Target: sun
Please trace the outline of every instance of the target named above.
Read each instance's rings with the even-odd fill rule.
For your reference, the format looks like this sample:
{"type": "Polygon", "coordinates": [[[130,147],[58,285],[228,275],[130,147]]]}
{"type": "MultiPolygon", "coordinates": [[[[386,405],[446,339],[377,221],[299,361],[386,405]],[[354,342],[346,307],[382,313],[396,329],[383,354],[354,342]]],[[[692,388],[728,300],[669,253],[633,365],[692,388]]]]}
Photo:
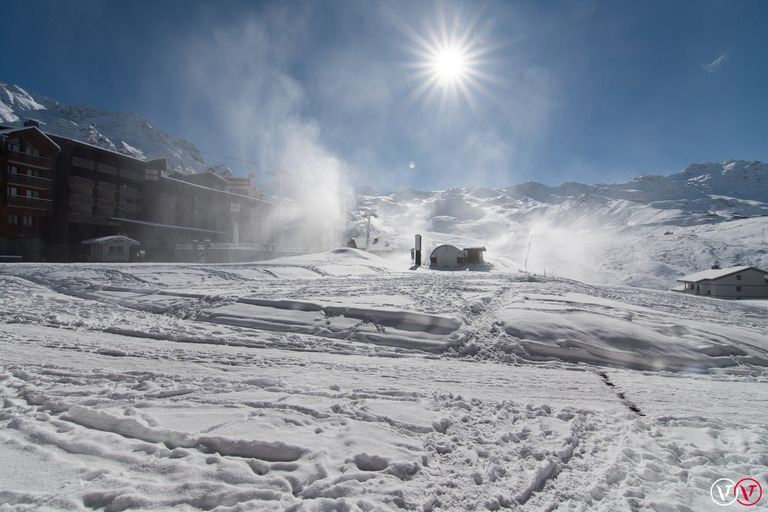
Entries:
{"type": "Polygon", "coordinates": [[[451,47],[442,50],[435,55],[433,64],[436,75],[442,85],[447,85],[448,83],[460,81],[466,77],[468,64],[465,57],[459,48],[451,47]]]}
{"type": "Polygon", "coordinates": [[[489,56],[495,49],[488,42],[488,24],[481,23],[482,17],[477,13],[473,16],[451,16],[442,10],[429,22],[418,28],[408,26],[404,28],[413,45],[410,49],[415,58],[408,66],[414,70],[413,82],[417,87],[410,92],[409,103],[425,96],[429,100],[437,100],[443,109],[462,101],[466,102],[474,109],[477,105],[477,95],[487,93],[486,85],[494,81],[494,77],[488,73],[489,56]]]}

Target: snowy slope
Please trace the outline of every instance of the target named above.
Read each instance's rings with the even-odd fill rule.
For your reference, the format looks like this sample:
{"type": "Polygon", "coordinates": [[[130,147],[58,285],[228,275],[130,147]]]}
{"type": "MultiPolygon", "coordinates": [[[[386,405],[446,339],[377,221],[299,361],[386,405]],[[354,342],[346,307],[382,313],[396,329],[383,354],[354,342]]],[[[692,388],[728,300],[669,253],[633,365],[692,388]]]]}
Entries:
{"type": "Polygon", "coordinates": [[[678,277],[706,268],[717,262],[724,266],[749,265],[768,269],[768,165],[759,162],[727,161],[719,164],[696,164],[670,176],[642,176],[627,183],[590,185],[570,183],[556,187],[527,183],[502,189],[462,188],[432,192],[404,191],[386,195],[357,195],[357,211],[351,214],[349,236],[365,236],[365,220],[359,212],[374,210],[379,214],[373,221],[373,235],[393,242],[401,253],[413,246],[413,234],[424,235],[426,255],[437,245],[449,243],[459,246],[485,246],[488,250],[486,259],[493,263],[517,270],[525,267],[538,273],[548,273],[595,283],[622,284],[668,290],[678,277]]]}
{"type": "Polygon", "coordinates": [[[326,253],[244,265],[192,265],[0,264],[0,461],[0,510],[305,510],[309,511],[436,510],[721,510],[709,494],[715,480],[753,478],[768,486],[768,334],[768,305],[764,302],[710,300],[667,292],[593,285],[495,268],[484,272],[436,272],[342,248],[326,253]]]}
{"type": "MultiPolygon", "coordinates": [[[[153,127],[138,113],[115,113],[89,106],[74,106],[64,105],[54,100],[28,92],[17,86],[0,83],[0,124],[11,126],[22,126],[27,119],[32,119],[40,122],[43,131],[85,142],[89,142],[106,149],[120,152],[139,159],[167,158],[169,169],[186,174],[205,172],[208,167],[198,150],[189,142],[175,138],[153,127]]],[[[230,174],[228,169],[219,169],[220,173],[230,174]]]]}

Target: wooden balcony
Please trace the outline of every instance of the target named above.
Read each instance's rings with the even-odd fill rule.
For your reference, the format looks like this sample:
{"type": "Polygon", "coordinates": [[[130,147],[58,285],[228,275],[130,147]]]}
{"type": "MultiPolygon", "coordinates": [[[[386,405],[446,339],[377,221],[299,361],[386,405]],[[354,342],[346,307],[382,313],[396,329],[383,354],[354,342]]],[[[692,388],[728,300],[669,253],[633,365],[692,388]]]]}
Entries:
{"type": "Polygon", "coordinates": [[[13,185],[13,184],[31,188],[46,190],[53,190],[53,180],[41,177],[29,176],[24,174],[14,173],[8,173],[7,178],[7,183],[13,185]]]}
{"type": "Polygon", "coordinates": [[[8,150],[8,159],[9,163],[14,163],[23,164],[23,165],[40,169],[53,169],[54,165],[54,159],[43,156],[34,155],[12,150],[8,150]]]}
{"type": "Polygon", "coordinates": [[[70,186],[75,187],[85,188],[89,189],[89,190],[93,188],[95,184],[94,180],[77,176],[70,176],[70,186]]]}
{"type": "Polygon", "coordinates": [[[47,210],[52,211],[53,207],[53,203],[51,199],[29,197],[14,195],[9,195],[7,198],[8,202],[8,206],[40,210],[47,210]]]}
{"type": "Polygon", "coordinates": [[[141,173],[128,169],[124,169],[120,168],[120,178],[123,179],[132,181],[140,183],[144,183],[144,176],[143,172],[141,173]]]}
{"type": "Polygon", "coordinates": [[[87,214],[91,214],[93,209],[93,198],[90,196],[75,194],[70,194],[69,199],[69,203],[70,211],[76,213],[87,214]]]}
{"type": "Polygon", "coordinates": [[[121,201],[118,206],[120,210],[130,212],[137,213],[141,211],[141,206],[137,204],[133,203],[129,203],[123,202],[121,201]]]}

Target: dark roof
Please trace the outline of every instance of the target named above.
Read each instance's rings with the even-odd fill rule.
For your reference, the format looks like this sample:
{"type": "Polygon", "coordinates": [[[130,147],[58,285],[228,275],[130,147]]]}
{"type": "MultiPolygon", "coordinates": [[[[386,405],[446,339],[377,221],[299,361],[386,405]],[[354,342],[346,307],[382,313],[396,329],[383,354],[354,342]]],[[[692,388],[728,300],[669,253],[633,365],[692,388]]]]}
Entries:
{"type": "Polygon", "coordinates": [[[30,131],[35,132],[44,138],[54,146],[55,146],[56,150],[61,150],[60,146],[55,142],[46,134],[39,129],[38,127],[34,126],[27,126],[29,127],[13,128],[6,128],[0,130],[0,134],[8,135],[20,132],[28,132],[30,131]]]}

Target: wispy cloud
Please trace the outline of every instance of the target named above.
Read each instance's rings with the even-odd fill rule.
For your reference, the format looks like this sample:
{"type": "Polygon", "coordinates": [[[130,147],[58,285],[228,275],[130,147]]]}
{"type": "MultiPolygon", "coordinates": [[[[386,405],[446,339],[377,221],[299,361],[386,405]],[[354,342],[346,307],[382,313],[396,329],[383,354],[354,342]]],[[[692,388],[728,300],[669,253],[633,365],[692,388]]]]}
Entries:
{"type": "Polygon", "coordinates": [[[728,58],[728,54],[725,52],[718,52],[715,59],[710,62],[706,64],[701,65],[704,70],[709,74],[715,73],[719,68],[728,58]]]}

